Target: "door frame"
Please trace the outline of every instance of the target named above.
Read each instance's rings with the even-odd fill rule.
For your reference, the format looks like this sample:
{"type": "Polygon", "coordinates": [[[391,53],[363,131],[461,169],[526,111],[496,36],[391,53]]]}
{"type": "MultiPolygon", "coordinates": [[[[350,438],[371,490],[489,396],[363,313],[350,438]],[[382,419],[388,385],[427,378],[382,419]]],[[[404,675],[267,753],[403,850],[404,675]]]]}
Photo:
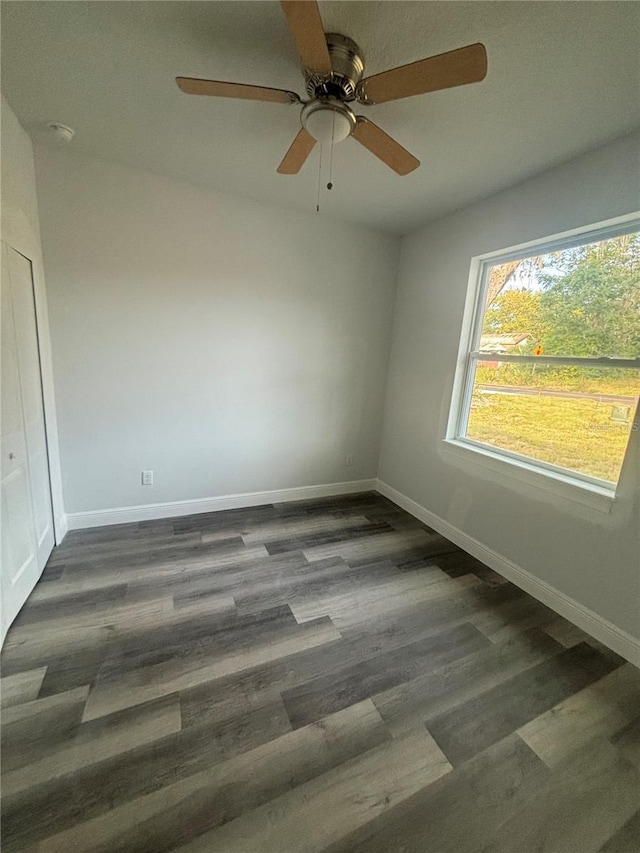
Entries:
{"type": "Polygon", "coordinates": [[[46,443],[49,465],[49,475],[52,503],[55,544],[60,545],[68,529],[64,507],[57,421],[55,402],[53,370],[47,302],[39,227],[37,222],[32,223],[24,210],[15,207],[3,200],[1,215],[2,241],[30,261],[32,269],[36,327],[40,362],[46,443]]]}

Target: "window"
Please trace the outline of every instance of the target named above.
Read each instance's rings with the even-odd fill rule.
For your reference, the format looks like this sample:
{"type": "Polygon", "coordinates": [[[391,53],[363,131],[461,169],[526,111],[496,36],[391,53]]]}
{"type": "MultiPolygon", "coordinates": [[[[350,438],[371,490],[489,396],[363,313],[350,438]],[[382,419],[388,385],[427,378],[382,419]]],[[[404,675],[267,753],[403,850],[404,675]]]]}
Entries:
{"type": "Polygon", "coordinates": [[[471,284],[447,440],[530,470],[613,495],[617,484],[630,434],[639,427],[635,420],[640,390],[640,220],[626,220],[473,260],[471,284]]]}

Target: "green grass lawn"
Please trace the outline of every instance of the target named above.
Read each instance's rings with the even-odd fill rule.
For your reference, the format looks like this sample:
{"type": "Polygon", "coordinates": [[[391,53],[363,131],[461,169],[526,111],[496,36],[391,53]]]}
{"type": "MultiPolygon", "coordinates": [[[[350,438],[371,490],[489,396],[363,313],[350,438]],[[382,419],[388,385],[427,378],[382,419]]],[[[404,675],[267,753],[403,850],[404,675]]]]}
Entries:
{"type": "MultiPolygon", "coordinates": [[[[612,404],[585,399],[516,396],[480,393],[475,391],[466,435],[472,439],[614,483],[618,480],[632,425],[617,423],[611,420],[612,404]]],[[[638,388],[626,383],[612,383],[606,393],[619,394],[638,393],[638,388]]],[[[599,392],[605,391],[600,383],[599,392]]]]}

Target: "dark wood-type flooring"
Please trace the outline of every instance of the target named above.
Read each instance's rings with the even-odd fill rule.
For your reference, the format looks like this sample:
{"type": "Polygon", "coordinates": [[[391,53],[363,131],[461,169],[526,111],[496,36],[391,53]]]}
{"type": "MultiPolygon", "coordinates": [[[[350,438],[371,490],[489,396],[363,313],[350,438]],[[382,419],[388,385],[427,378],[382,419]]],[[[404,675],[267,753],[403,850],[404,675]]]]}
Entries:
{"type": "Polygon", "coordinates": [[[640,834],[640,673],[635,668],[377,494],[372,493],[72,532],[53,554],[43,576],[8,635],[2,656],[2,849],[73,853],[196,851],[214,853],[638,853],[640,834]]]}

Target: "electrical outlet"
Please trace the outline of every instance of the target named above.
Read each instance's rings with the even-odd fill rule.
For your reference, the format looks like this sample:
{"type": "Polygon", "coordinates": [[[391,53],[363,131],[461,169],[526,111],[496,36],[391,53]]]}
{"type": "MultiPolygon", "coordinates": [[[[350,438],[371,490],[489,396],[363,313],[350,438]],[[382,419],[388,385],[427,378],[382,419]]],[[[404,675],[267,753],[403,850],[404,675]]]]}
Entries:
{"type": "Polygon", "coordinates": [[[154,472],[151,470],[142,471],[141,477],[141,481],[142,485],[153,485],[153,476],[154,472]]]}
{"type": "Polygon", "coordinates": [[[349,467],[353,465],[353,454],[350,453],[345,455],[345,464],[348,468],[349,467]]]}

